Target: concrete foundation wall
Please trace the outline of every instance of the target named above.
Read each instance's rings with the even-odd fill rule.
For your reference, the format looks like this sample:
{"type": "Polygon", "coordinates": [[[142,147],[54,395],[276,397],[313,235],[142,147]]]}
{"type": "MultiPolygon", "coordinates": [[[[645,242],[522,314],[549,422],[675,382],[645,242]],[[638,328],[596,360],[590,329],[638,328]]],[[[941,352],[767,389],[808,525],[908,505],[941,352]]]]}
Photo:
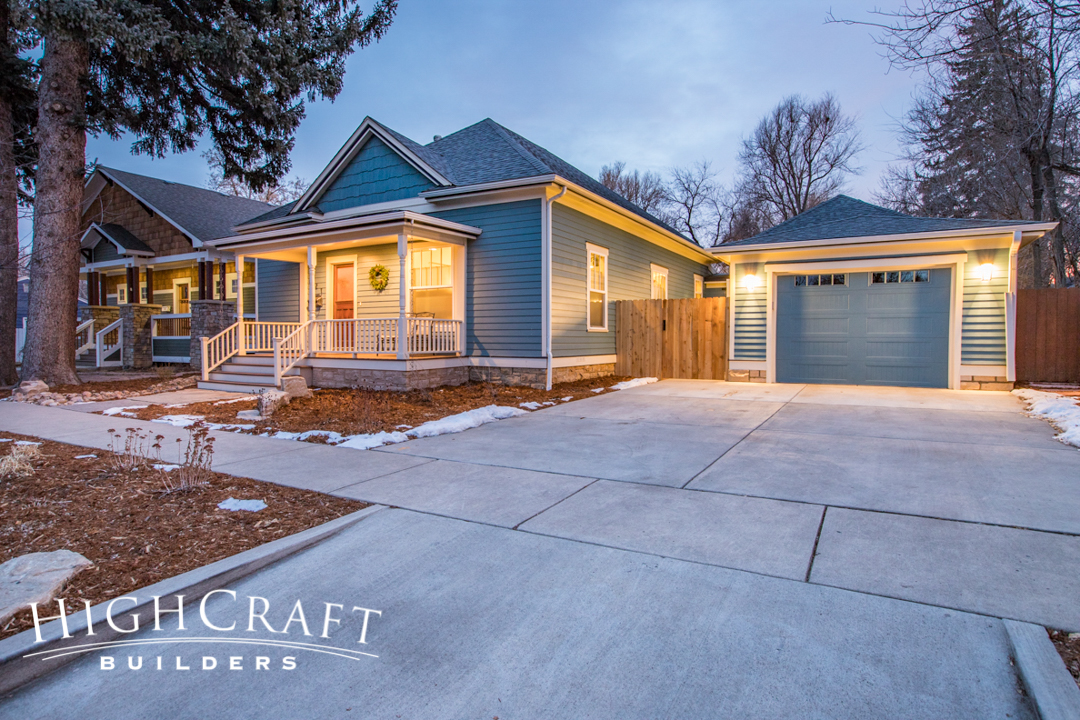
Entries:
{"type": "Polygon", "coordinates": [[[1010,391],[1014,389],[1014,383],[1007,380],[1007,377],[995,376],[961,376],[961,390],[1010,391]]]}
{"type": "Polygon", "coordinates": [[[727,377],[727,381],[732,382],[756,382],[763,383],[767,381],[767,372],[764,370],[728,370],[727,377]]]}
{"type": "Polygon", "coordinates": [[[327,368],[313,367],[311,371],[311,383],[314,387],[333,388],[346,388],[357,387],[369,389],[401,391],[424,388],[431,388],[447,385],[460,385],[469,381],[469,367],[440,368],[408,371],[343,368],[327,368]]]}

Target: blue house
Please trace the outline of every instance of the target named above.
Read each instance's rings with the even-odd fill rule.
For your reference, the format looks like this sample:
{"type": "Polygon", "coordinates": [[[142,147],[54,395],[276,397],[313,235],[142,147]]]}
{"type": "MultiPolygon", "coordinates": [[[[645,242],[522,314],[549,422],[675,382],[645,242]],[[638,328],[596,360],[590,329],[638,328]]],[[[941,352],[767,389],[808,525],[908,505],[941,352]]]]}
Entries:
{"type": "Polygon", "coordinates": [[[255,389],[279,384],[286,375],[302,375],[314,386],[404,389],[483,380],[548,387],[554,382],[612,374],[615,360],[614,301],[625,299],[702,297],[714,257],[667,225],[551,153],[489,119],[422,146],[367,117],[299,200],[235,226],[234,234],[208,242],[217,250],[234,254],[237,264],[254,260],[257,266],[256,321],[238,296],[237,322],[206,342],[202,355],[203,387],[255,389]]]}

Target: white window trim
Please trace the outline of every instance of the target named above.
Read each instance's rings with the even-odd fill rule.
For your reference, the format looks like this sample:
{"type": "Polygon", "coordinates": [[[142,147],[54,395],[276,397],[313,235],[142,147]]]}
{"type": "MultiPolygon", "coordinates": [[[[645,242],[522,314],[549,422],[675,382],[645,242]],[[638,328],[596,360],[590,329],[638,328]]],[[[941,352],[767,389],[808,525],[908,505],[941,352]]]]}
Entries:
{"type": "Polygon", "coordinates": [[[117,283],[116,289],[117,305],[127,304],[129,300],[127,289],[127,282],[123,283],[117,283]]]}
{"type": "Polygon", "coordinates": [[[705,287],[704,276],[697,274],[693,274],[693,281],[694,285],[693,290],[693,298],[703,298],[705,287]]]}
{"type": "Polygon", "coordinates": [[[608,332],[609,320],[609,275],[610,271],[609,252],[607,248],[590,243],[586,243],[586,323],[588,332],[608,332]],[[603,326],[594,326],[590,324],[589,316],[590,304],[590,294],[595,291],[589,285],[590,258],[592,254],[604,257],[604,286],[603,290],[604,300],[603,326]]]}
{"type": "Polygon", "coordinates": [[[650,264],[650,295],[651,299],[662,299],[666,300],[668,297],[669,270],[665,267],[654,264],[650,264]],[[664,278],[664,297],[660,298],[653,297],[653,292],[655,288],[654,281],[654,277],[661,274],[664,278]]]}
{"type": "Polygon", "coordinates": [[[329,302],[324,305],[324,313],[325,319],[332,319],[333,311],[336,304],[336,289],[334,281],[335,266],[342,265],[351,265],[353,274],[353,318],[357,318],[359,306],[358,298],[359,290],[357,283],[357,255],[343,255],[328,257],[326,262],[325,279],[326,295],[329,302]]]}
{"type": "Polygon", "coordinates": [[[409,283],[409,290],[451,289],[454,287],[454,278],[455,266],[454,268],[455,253],[453,252],[454,246],[449,244],[445,245],[437,245],[414,248],[410,248],[407,269],[410,274],[409,283]],[[437,285],[413,285],[411,275],[413,268],[412,263],[414,254],[428,250],[437,249],[441,249],[446,248],[451,249],[451,280],[449,283],[437,285]]]}

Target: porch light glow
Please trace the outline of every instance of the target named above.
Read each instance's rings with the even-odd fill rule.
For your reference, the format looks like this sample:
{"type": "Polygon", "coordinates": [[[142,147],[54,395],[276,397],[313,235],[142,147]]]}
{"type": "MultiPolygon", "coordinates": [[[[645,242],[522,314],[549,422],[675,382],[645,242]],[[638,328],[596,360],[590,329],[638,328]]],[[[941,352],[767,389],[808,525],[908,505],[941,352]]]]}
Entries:
{"type": "Polygon", "coordinates": [[[980,266],[980,274],[982,282],[987,283],[993,279],[994,271],[994,267],[992,263],[985,263],[980,266]]]}
{"type": "Polygon", "coordinates": [[[744,282],[744,286],[747,291],[752,291],[756,289],[758,285],[759,280],[756,274],[751,273],[747,273],[744,277],[743,282],[744,282]]]}

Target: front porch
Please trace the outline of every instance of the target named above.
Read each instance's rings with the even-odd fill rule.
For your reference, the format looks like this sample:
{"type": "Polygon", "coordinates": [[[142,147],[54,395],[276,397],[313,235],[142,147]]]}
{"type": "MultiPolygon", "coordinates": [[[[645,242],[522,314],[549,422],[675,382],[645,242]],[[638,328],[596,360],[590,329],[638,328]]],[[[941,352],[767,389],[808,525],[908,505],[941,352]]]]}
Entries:
{"type": "MultiPolygon", "coordinates": [[[[220,242],[219,249],[235,249],[237,262],[256,259],[276,268],[278,281],[259,284],[259,321],[241,320],[202,340],[202,383],[208,386],[280,387],[283,376],[302,374],[317,386],[407,387],[410,382],[390,376],[432,369],[427,361],[459,357],[465,349],[465,274],[468,238],[480,235],[478,229],[409,212],[387,214],[286,230],[228,238],[220,242]]],[[[246,311],[240,298],[237,313],[246,311]]]]}

